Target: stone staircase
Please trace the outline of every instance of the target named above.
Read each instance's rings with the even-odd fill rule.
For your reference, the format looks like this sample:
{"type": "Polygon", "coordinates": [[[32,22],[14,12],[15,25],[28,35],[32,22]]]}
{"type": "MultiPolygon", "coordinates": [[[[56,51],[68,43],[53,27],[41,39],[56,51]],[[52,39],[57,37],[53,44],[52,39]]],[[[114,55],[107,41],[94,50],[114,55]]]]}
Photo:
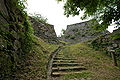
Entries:
{"type": "Polygon", "coordinates": [[[83,65],[82,63],[78,62],[78,60],[74,58],[67,58],[62,54],[57,54],[53,60],[52,69],[52,75],[51,73],[52,77],[59,77],[63,75],[70,74],[82,73],[82,71],[87,70],[83,65]]]}

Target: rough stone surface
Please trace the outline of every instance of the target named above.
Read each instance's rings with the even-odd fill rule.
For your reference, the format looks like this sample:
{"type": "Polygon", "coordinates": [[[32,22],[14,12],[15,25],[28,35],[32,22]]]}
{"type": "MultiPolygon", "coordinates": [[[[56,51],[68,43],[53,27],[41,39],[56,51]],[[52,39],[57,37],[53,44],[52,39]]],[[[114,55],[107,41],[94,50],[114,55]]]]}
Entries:
{"type": "Polygon", "coordinates": [[[113,31],[113,33],[108,34],[95,38],[97,39],[91,40],[93,41],[89,44],[92,45],[93,48],[97,50],[100,50],[105,52],[109,55],[111,55],[110,52],[112,51],[113,52],[114,51],[115,52],[118,59],[119,61],[120,59],[120,38],[116,39],[113,38],[113,35],[117,35],[115,34],[118,33],[120,34],[120,28],[118,29],[113,31]]]}
{"type": "Polygon", "coordinates": [[[16,71],[21,69],[21,66],[20,64],[22,63],[22,68],[23,66],[25,64],[21,62],[24,61],[25,57],[24,59],[20,59],[24,56],[21,56],[22,49],[23,45],[22,46],[23,42],[21,41],[24,41],[23,37],[21,37],[20,33],[23,33],[24,36],[25,30],[24,26],[23,28],[17,25],[19,24],[17,23],[21,24],[22,24],[22,23],[25,19],[22,14],[20,10],[16,7],[15,3],[17,3],[17,0],[0,0],[0,80],[17,80],[16,77],[16,71]],[[20,66],[18,66],[19,64],[20,66]],[[24,31],[21,31],[22,30],[24,31]]]}
{"type": "Polygon", "coordinates": [[[54,28],[54,26],[49,24],[43,23],[34,19],[35,18],[29,17],[34,30],[34,34],[38,37],[42,38],[44,40],[49,43],[58,43],[57,35],[56,34],[54,28]]]}
{"type": "Polygon", "coordinates": [[[86,21],[86,22],[79,23],[68,25],[67,24],[67,28],[64,33],[65,34],[61,37],[61,41],[62,40],[69,42],[75,43],[78,42],[82,42],[95,38],[100,35],[103,34],[107,33],[105,32],[97,32],[94,30],[93,30],[91,26],[98,24],[97,22],[93,22],[91,19],[90,21],[86,21]]]}

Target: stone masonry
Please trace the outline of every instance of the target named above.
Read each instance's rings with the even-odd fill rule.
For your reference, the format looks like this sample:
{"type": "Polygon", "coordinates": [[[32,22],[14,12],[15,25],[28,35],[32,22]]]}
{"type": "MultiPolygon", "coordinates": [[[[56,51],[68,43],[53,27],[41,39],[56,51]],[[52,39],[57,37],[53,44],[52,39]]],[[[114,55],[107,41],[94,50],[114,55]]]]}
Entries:
{"type": "Polygon", "coordinates": [[[98,32],[94,30],[93,30],[91,26],[96,25],[98,24],[99,25],[97,22],[90,20],[91,21],[87,21],[85,22],[79,23],[68,25],[67,24],[67,28],[64,33],[64,34],[61,38],[61,40],[74,43],[78,42],[82,42],[95,38],[100,35],[103,34],[104,34],[109,31],[102,32],[98,32]]]}

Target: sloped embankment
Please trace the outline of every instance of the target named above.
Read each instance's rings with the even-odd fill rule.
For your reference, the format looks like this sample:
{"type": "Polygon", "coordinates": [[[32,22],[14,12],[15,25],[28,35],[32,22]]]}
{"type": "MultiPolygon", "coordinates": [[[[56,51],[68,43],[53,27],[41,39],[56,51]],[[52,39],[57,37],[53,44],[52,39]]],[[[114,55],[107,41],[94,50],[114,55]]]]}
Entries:
{"type": "Polygon", "coordinates": [[[44,42],[43,40],[35,36],[34,37],[34,41],[33,39],[34,43],[33,41],[33,47],[30,52],[29,55],[27,55],[26,61],[24,63],[25,65],[22,70],[18,70],[17,73],[17,77],[21,80],[46,80],[47,69],[47,65],[49,58],[50,54],[60,46],[58,45],[52,44],[44,42]]]}
{"type": "Polygon", "coordinates": [[[66,46],[66,48],[62,50],[57,54],[59,55],[55,57],[57,57],[54,61],[55,63],[53,63],[55,68],[54,69],[53,74],[55,74],[55,72],[57,76],[54,77],[53,80],[119,80],[120,78],[120,69],[117,67],[113,66],[113,64],[111,58],[104,54],[98,51],[96,51],[86,45],[87,44],[81,43],[76,43],[78,44],[74,44],[72,45],[66,46]],[[85,68],[84,70],[78,69],[76,71],[71,68],[70,69],[70,64],[73,68],[75,66],[81,66],[85,68]],[[76,60],[64,60],[66,59],[76,59],[76,60]],[[76,62],[75,61],[78,63],[76,64],[72,64],[76,62]],[[68,64],[65,64],[66,62],[67,61],[68,64]],[[56,63],[57,61],[57,64],[54,64],[56,63]],[[58,58],[59,56],[59,60],[58,58]],[[63,63],[64,61],[64,65],[63,63]],[[62,65],[59,65],[60,64],[62,65]],[[61,75],[63,76],[60,76],[61,75]]]}

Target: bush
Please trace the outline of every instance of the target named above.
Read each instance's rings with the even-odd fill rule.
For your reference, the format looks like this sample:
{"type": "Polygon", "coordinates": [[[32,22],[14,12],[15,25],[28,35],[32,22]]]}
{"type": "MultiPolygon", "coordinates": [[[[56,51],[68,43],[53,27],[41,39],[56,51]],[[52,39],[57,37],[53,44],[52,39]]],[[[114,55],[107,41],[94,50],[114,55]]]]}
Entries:
{"type": "Polygon", "coordinates": [[[35,14],[30,14],[32,18],[36,19],[38,21],[43,23],[47,23],[47,21],[48,19],[44,17],[40,14],[39,14],[33,13],[35,14]]]}

